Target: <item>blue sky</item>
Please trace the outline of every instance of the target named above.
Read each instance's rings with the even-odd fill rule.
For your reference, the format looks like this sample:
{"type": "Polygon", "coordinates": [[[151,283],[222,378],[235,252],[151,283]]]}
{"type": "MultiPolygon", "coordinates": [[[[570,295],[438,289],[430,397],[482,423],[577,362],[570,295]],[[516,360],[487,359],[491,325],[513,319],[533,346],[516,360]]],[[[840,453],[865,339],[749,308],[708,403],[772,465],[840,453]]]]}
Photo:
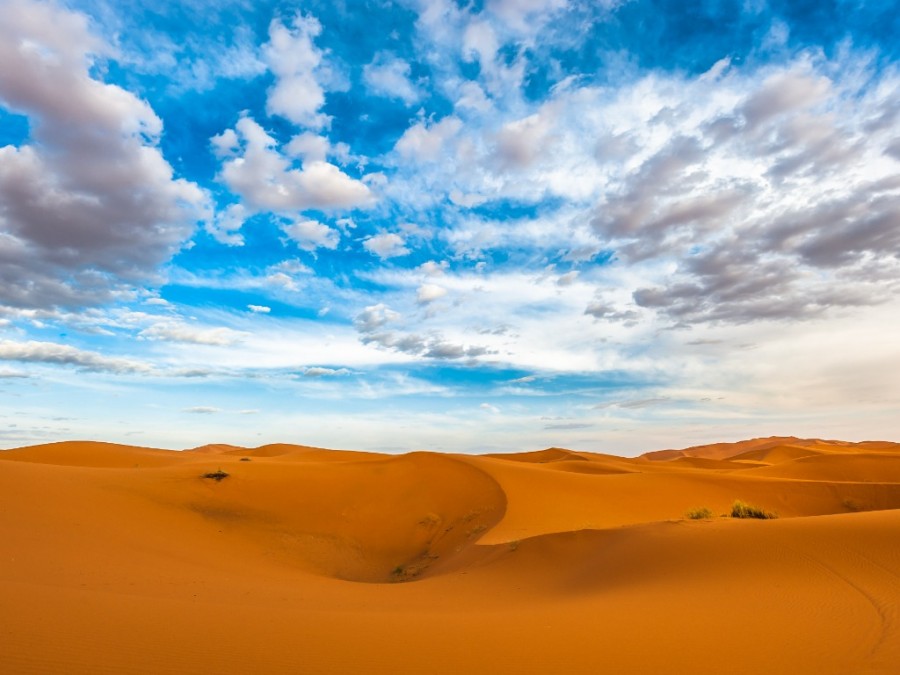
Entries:
{"type": "Polygon", "coordinates": [[[856,439],[900,438],[900,72],[897,67],[900,20],[893,2],[682,2],[541,0],[310,2],[138,2],[0,0],[0,384],[0,448],[77,437],[177,448],[215,442],[255,445],[275,441],[378,450],[503,451],[558,446],[622,453],[774,434],[856,439]]]}

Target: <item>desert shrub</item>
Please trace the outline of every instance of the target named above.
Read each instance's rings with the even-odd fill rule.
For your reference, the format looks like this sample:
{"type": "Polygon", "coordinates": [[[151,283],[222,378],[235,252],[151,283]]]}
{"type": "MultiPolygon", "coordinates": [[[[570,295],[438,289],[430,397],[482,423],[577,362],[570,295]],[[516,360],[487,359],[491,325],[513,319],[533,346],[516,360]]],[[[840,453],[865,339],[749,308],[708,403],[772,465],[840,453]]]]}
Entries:
{"type": "Polygon", "coordinates": [[[763,509],[747,504],[740,500],[736,500],[732,506],[731,515],[732,518],[739,518],[772,519],[777,518],[777,514],[763,510],[763,509]]]}
{"type": "Polygon", "coordinates": [[[202,478],[206,479],[210,479],[214,480],[218,482],[231,475],[221,469],[221,468],[214,472],[209,472],[202,475],[202,478]]]}
{"type": "Polygon", "coordinates": [[[241,456],[240,461],[244,462],[248,462],[252,460],[251,459],[250,457],[242,457],[241,456]]]}
{"type": "Polygon", "coordinates": [[[843,508],[849,511],[854,512],[858,512],[866,510],[865,506],[856,500],[849,498],[842,500],[841,504],[843,508]]]}
{"type": "Polygon", "coordinates": [[[713,514],[712,510],[706,507],[690,508],[685,514],[688,519],[699,520],[707,519],[712,518],[714,514],[713,514]]]}

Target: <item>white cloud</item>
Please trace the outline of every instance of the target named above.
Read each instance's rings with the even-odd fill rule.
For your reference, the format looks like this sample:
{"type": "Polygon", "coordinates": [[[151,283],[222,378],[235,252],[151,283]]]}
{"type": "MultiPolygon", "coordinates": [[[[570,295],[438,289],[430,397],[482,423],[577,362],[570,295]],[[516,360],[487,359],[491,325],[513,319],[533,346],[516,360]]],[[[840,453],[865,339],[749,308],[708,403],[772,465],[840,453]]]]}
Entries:
{"type": "Polygon", "coordinates": [[[216,346],[226,346],[235,344],[241,340],[242,334],[229,328],[221,327],[212,328],[192,326],[179,321],[164,321],[153,324],[140,332],[139,336],[147,339],[203,345],[216,346]]]}
{"type": "Polygon", "coordinates": [[[303,283],[302,278],[312,274],[312,269],[308,267],[298,260],[284,260],[266,268],[266,272],[262,279],[265,285],[269,287],[279,288],[289,291],[298,291],[303,283]]]}
{"type": "Polygon", "coordinates": [[[363,311],[358,314],[355,319],[355,326],[360,332],[367,333],[373,332],[388,323],[399,319],[400,315],[382,303],[365,307],[363,311]]]}
{"type": "Polygon", "coordinates": [[[216,156],[220,158],[232,155],[236,152],[239,146],[239,140],[236,132],[232,129],[227,129],[221,133],[214,136],[210,139],[210,143],[216,156]]]}
{"type": "Polygon", "coordinates": [[[0,239],[0,303],[31,307],[76,306],[104,302],[131,290],[134,284],[154,283],[157,266],[168,260],[192,234],[195,224],[209,215],[209,196],[194,184],[176,177],[157,146],[163,123],[147,103],[119,86],[104,83],[92,76],[93,55],[108,48],[90,33],[85,16],[48,4],[11,0],[4,3],[0,34],[0,98],[10,110],[29,116],[31,137],[24,145],[0,147],[0,220],[5,224],[0,239]]]}
{"type": "Polygon", "coordinates": [[[302,249],[308,251],[313,251],[318,248],[336,249],[340,240],[340,233],[324,224],[311,219],[299,219],[289,224],[282,226],[283,231],[302,249]]]}
{"type": "Polygon", "coordinates": [[[297,13],[287,27],[278,19],[272,22],[269,29],[269,42],[262,48],[267,65],[276,77],[276,82],[268,92],[267,113],[281,116],[296,124],[318,129],[328,125],[330,118],[320,111],[325,101],[325,93],[317,77],[323,56],[322,51],[315,46],[314,39],[321,33],[322,27],[316,18],[297,13]]]}
{"type": "Polygon", "coordinates": [[[305,161],[325,161],[330,150],[330,144],[327,138],[310,132],[304,132],[294,136],[284,149],[287,154],[292,157],[297,157],[305,161]]]}
{"type": "Polygon", "coordinates": [[[457,95],[455,106],[462,111],[469,110],[478,113],[485,113],[489,111],[491,107],[491,103],[481,86],[472,81],[466,81],[460,85],[457,95]]]}
{"type": "Polygon", "coordinates": [[[231,246],[242,246],[245,240],[239,231],[250,214],[242,204],[232,204],[215,214],[215,219],[207,224],[207,231],[220,243],[231,246]]]}
{"type": "Polygon", "coordinates": [[[496,135],[497,155],[503,165],[511,168],[526,167],[532,164],[545,151],[553,119],[552,113],[545,109],[539,114],[531,115],[525,118],[506,123],[496,135]]]}
{"type": "Polygon", "coordinates": [[[271,312],[271,308],[267,306],[258,305],[254,304],[248,304],[247,309],[251,312],[257,314],[268,314],[271,312]]]}
{"type": "Polygon", "coordinates": [[[363,245],[366,250],[382,259],[404,256],[410,253],[409,249],[405,247],[406,242],[403,237],[395,233],[381,233],[376,235],[371,236],[364,240],[363,245]]]}
{"type": "Polygon", "coordinates": [[[412,194],[417,209],[446,201],[465,208],[492,199],[536,204],[557,199],[565,206],[515,220],[486,218],[452,209],[440,235],[458,258],[475,260],[509,248],[548,252],[575,264],[602,254],[615,255],[611,264],[636,271],[626,278],[628,300],[585,302],[579,311],[606,322],[633,322],[650,315],[681,326],[702,321],[746,321],[819,317],[836,309],[886,301],[896,290],[900,264],[892,254],[900,245],[900,231],[894,225],[900,212],[900,185],[897,181],[896,133],[886,120],[896,119],[900,75],[892,68],[874,72],[872,63],[848,50],[831,62],[818,53],[801,54],[792,61],[753,69],[722,61],[700,76],[649,74],[612,89],[566,82],[538,106],[520,103],[459,125],[416,121],[394,147],[398,170],[387,191],[396,200],[412,194]]]}
{"type": "Polygon", "coordinates": [[[422,284],[417,291],[417,302],[420,304],[428,304],[446,295],[448,291],[444,288],[434,284],[422,284]]]}
{"type": "Polygon", "coordinates": [[[534,375],[530,375],[514,379],[509,382],[512,384],[525,384],[533,382],[538,378],[534,375]]]}
{"type": "Polygon", "coordinates": [[[752,133],[769,120],[799,110],[811,108],[826,99],[831,92],[831,82],[825,77],[814,74],[801,65],[800,67],[777,71],[765,79],[754,93],[748,97],[739,110],[747,125],[747,129],[752,133]]]}
{"type": "Polygon", "coordinates": [[[337,167],[322,160],[305,161],[302,168],[297,168],[278,150],[276,141],[255,120],[242,116],[235,128],[240,144],[238,154],[223,163],[220,175],[225,184],[242,198],[247,208],[255,212],[265,211],[286,213],[309,209],[324,209],[347,208],[369,205],[373,202],[373,195],[365,184],[348,176],[337,167]]]}
{"type": "Polygon", "coordinates": [[[222,270],[204,274],[196,274],[174,269],[170,278],[173,282],[187,287],[235,290],[262,291],[266,293],[283,291],[294,293],[308,286],[314,278],[312,269],[297,259],[287,259],[259,270],[242,269],[236,270],[222,270]]]}
{"type": "MultiPolygon", "coordinates": [[[[489,0],[487,7],[490,12],[512,29],[520,33],[536,33],[553,13],[567,7],[569,0],[489,0]]],[[[619,0],[601,0],[598,4],[609,7],[618,4],[619,0]]]]}
{"type": "Polygon", "coordinates": [[[215,414],[221,412],[220,408],[209,406],[194,406],[183,409],[182,412],[193,414],[215,414]]]}
{"type": "Polygon", "coordinates": [[[451,116],[429,125],[424,121],[418,122],[407,129],[395,145],[395,151],[405,158],[411,158],[421,161],[434,162],[441,158],[446,144],[462,129],[462,123],[460,119],[451,116]]]}
{"type": "Polygon", "coordinates": [[[323,377],[337,377],[349,375],[351,371],[345,368],[338,368],[338,369],[322,367],[310,367],[305,369],[303,373],[304,377],[318,378],[323,377]]]}
{"type": "Polygon", "coordinates": [[[496,34],[489,21],[482,19],[472,21],[467,25],[462,38],[462,56],[467,59],[477,59],[484,70],[490,68],[495,58],[500,45],[496,34]]]}
{"type": "Polygon", "coordinates": [[[420,97],[420,93],[410,79],[411,68],[409,63],[388,52],[377,52],[371,63],[363,67],[363,79],[370,92],[376,95],[399,99],[408,105],[414,104],[420,97]]]}
{"type": "Polygon", "coordinates": [[[36,341],[17,342],[6,340],[0,340],[0,360],[76,366],[85,370],[118,374],[139,373],[147,373],[152,370],[151,366],[143,362],[124,358],[110,357],[96,352],[83,350],[67,345],[55,343],[36,341]]]}
{"type": "Polygon", "coordinates": [[[565,286],[569,286],[573,284],[577,278],[579,274],[578,270],[573,270],[559,276],[556,282],[558,286],[564,287],[565,286]]]}
{"type": "Polygon", "coordinates": [[[430,277],[435,277],[442,276],[445,272],[448,264],[445,260],[440,263],[433,261],[427,261],[421,264],[417,269],[424,274],[430,277]]]}

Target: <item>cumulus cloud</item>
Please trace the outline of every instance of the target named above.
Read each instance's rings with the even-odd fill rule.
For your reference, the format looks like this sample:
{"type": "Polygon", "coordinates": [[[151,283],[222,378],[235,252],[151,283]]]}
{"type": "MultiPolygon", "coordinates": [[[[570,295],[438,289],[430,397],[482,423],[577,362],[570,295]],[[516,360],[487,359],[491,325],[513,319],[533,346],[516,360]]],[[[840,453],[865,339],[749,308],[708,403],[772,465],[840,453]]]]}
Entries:
{"type": "Polygon", "coordinates": [[[365,307],[363,311],[356,316],[354,323],[358,331],[365,333],[372,333],[386,324],[399,319],[400,314],[392,310],[383,303],[365,307]]]}
{"type": "Polygon", "coordinates": [[[361,339],[364,344],[372,344],[398,352],[410,355],[439,360],[456,360],[464,358],[472,359],[492,353],[490,349],[483,346],[459,344],[446,341],[438,334],[425,335],[395,331],[365,333],[361,339]]]}
{"type": "Polygon", "coordinates": [[[225,184],[243,199],[245,204],[254,211],[293,212],[308,209],[348,208],[370,204],[373,200],[372,194],[365,184],[348,176],[335,165],[320,160],[308,161],[298,168],[278,150],[278,142],[253,119],[245,116],[238,121],[235,130],[239,145],[236,155],[223,163],[220,175],[225,184]]]}
{"type": "MultiPolygon", "coordinates": [[[[499,259],[511,250],[542,251],[553,261],[581,262],[601,257],[622,293],[613,302],[582,300],[578,311],[601,322],[633,325],[641,318],[679,325],[815,318],[857,305],[883,302],[900,291],[900,210],[898,111],[900,73],[849,47],[829,59],[815,49],[773,62],[739,63],[724,58],[700,76],[661,72],[636,75],[614,86],[596,86],[577,79],[562,80],[540,103],[524,99],[521,89],[498,89],[492,81],[501,51],[508,66],[521,57],[503,50],[513,33],[527,29],[529,35],[568,2],[496,1],[477,9],[448,2],[419,3],[419,29],[442,55],[480,63],[475,79],[448,78],[444,84],[450,101],[470,95],[476,103],[438,121],[424,117],[413,122],[393,148],[397,171],[389,188],[390,195],[415,195],[417,207],[430,205],[446,211],[440,237],[459,260],[499,259]],[[540,214],[510,219],[504,211],[507,205],[532,207],[540,214]],[[463,209],[481,205],[480,214],[464,214],[463,209]]],[[[592,282],[582,273],[578,286],[592,282]]],[[[575,279],[562,275],[560,285],[575,279]]]]}
{"type": "Polygon", "coordinates": [[[340,233],[324,224],[312,219],[299,219],[281,228],[302,250],[313,251],[318,248],[336,249],[340,240],[340,233]]]}
{"type": "Polygon", "coordinates": [[[411,67],[409,63],[388,52],[378,52],[370,63],[363,67],[363,79],[367,87],[373,94],[386,97],[400,99],[409,106],[419,100],[420,94],[416,87],[410,80],[411,67]]]}
{"type": "Polygon", "coordinates": [[[479,346],[468,346],[446,342],[440,339],[429,342],[424,352],[425,357],[437,359],[459,359],[465,357],[472,358],[485,355],[490,352],[487,348],[479,346]]]}
{"type": "Polygon", "coordinates": [[[314,45],[314,40],[322,31],[321,25],[316,18],[298,13],[287,26],[276,18],[269,27],[269,42],[262,48],[267,65],[276,78],[276,82],[268,92],[267,113],[284,117],[294,123],[312,128],[320,128],[329,124],[330,118],[320,111],[325,101],[324,89],[317,78],[317,73],[321,68],[323,56],[322,51],[314,45]]]}
{"type": "Polygon", "coordinates": [[[497,156],[502,165],[509,168],[526,167],[534,163],[541,155],[547,146],[552,128],[552,114],[547,110],[507,123],[501,128],[496,137],[497,156]]]}
{"type": "Polygon", "coordinates": [[[417,270],[429,277],[439,277],[444,275],[448,266],[448,262],[444,261],[439,263],[435,261],[427,261],[418,266],[417,270]]]}
{"type": "Polygon", "coordinates": [[[259,213],[273,213],[295,219],[283,231],[304,250],[337,247],[339,234],[327,226],[310,219],[297,219],[296,214],[305,210],[348,209],[371,205],[376,200],[368,184],[378,184],[378,176],[364,176],[362,180],[353,178],[329,161],[329,157],[344,164],[352,159],[349,147],[343,143],[332,145],[323,132],[331,120],[321,110],[325,103],[325,82],[333,79],[323,51],[315,45],[315,38],[321,34],[322,26],[315,17],[298,13],[287,24],[277,18],[270,23],[269,40],[262,49],[268,69],[275,75],[275,82],[268,92],[266,111],[307,129],[296,134],[283,146],[257,121],[244,113],[233,128],[227,129],[209,139],[215,154],[222,162],[218,178],[242,201],[223,210],[206,229],[219,241],[228,245],[241,245],[244,241],[239,231],[247,218],[259,213]]]}
{"type": "Polygon", "coordinates": [[[170,258],[191,234],[196,223],[209,215],[208,195],[193,183],[177,178],[157,146],[163,123],[146,102],[120,87],[97,80],[93,74],[94,54],[105,52],[106,46],[90,33],[86,17],[51,4],[12,0],[4,4],[0,35],[0,104],[29,118],[31,138],[23,144],[0,147],[0,302],[22,307],[78,306],[108,301],[135,284],[152,283],[158,266],[170,258]]]}
{"type": "Polygon", "coordinates": [[[394,233],[381,233],[369,237],[363,241],[363,245],[366,250],[382,259],[404,256],[410,253],[410,250],[405,246],[406,242],[404,238],[398,234],[394,233]]]}
{"type": "Polygon", "coordinates": [[[428,304],[446,295],[448,291],[444,288],[435,284],[422,284],[417,290],[416,298],[419,304],[428,304]]]}
{"type": "Polygon", "coordinates": [[[455,106],[462,111],[473,111],[477,113],[484,113],[490,110],[491,106],[491,102],[486,95],[484,90],[477,82],[467,81],[460,85],[456,97],[455,106]]]}
{"type": "MultiPolygon", "coordinates": [[[[614,89],[565,83],[535,109],[506,120],[499,109],[476,125],[420,120],[411,126],[394,148],[403,175],[392,180],[392,194],[410,194],[463,207],[479,204],[531,204],[550,212],[518,219],[456,216],[441,236],[459,258],[476,259],[513,248],[561,252],[560,259],[577,262],[605,254],[635,307],[596,301],[584,312],[598,320],[627,324],[655,316],[679,325],[816,318],[832,310],[885,301],[900,290],[900,189],[896,127],[900,77],[894,69],[875,70],[865,58],[846,52],[830,61],[818,53],[801,54],[792,61],[755,68],[738,68],[725,59],[702,76],[651,74],[614,89]],[[553,212],[554,199],[566,205],[553,212]]],[[[469,49],[473,59],[491,53],[490,31],[470,24],[469,49]]],[[[574,276],[560,276],[559,283],[574,282],[574,276]]]]}
{"type": "Polygon", "coordinates": [[[404,158],[413,158],[417,160],[434,162],[442,157],[445,145],[462,129],[462,122],[458,117],[449,116],[436,123],[429,124],[424,121],[417,122],[408,128],[397,142],[394,149],[404,158]]]}
{"type": "MultiPolygon", "coordinates": [[[[830,79],[809,61],[802,60],[757,79],[721,74],[717,86],[735,90],[711,109],[686,98],[671,103],[669,127],[680,132],[648,154],[640,166],[598,205],[592,223],[596,233],[614,243],[627,262],[677,260],[673,273],[634,289],[634,302],[682,325],[700,322],[742,323],[759,320],[788,320],[821,317],[831,309],[886,301],[899,287],[891,278],[900,270],[900,187],[889,161],[879,157],[883,134],[866,128],[865,120],[882,118],[891,101],[876,89],[862,91],[858,81],[830,79]]],[[[589,313],[599,318],[616,318],[616,311],[598,304],[589,313]]],[[[879,91],[898,91],[897,75],[892,73],[879,91]]]]}
{"type": "Polygon", "coordinates": [[[639,313],[633,310],[621,310],[610,304],[601,300],[595,300],[590,302],[584,311],[585,315],[591,316],[598,320],[632,322],[636,321],[640,317],[639,313]]]}
{"type": "Polygon", "coordinates": [[[309,275],[313,273],[312,269],[295,259],[288,259],[275,264],[266,268],[262,281],[268,287],[290,291],[298,291],[302,283],[301,278],[309,275]]]}
{"type": "Polygon", "coordinates": [[[465,60],[477,60],[484,70],[490,69],[500,45],[498,37],[490,21],[482,18],[472,19],[466,26],[462,36],[462,55],[465,60]]]}
{"type": "Polygon", "coordinates": [[[382,303],[367,307],[355,317],[354,324],[364,344],[373,344],[383,348],[410,355],[434,359],[454,360],[464,358],[476,358],[493,352],[485,347],[459,344],[446,341],[439,333],[433,333],[426,335],[386,329],[386,324],[399,322],[402,317],[399,313],[392,310],[382,303]]]}
{"type": "Polygon", "coordinates": [[[268,314],[271,312],[271,308],[267,306],[258,305],[254,304],[248,304],[247,309],[251,312],[257,314],[268,314]]]}
{"type": "Polygon", "coordinates": [[[829,80],[823,76],[817,75],[800,69],[775,72],[765,80],[757,90],[750,95],[739,109],[738,113],[746,123],[746,130],[752,133],[769,121],[792,112],[812,107],[826,99],[831,89],[829,80]]]}
{"type": "Polygon", "coordinates": [[[232,204],[217,212],[213,220],[207,223],[206,229],[218,242],[230,246],[239,246],[244,244],[244,238],[239,232],[250,213],[242,204],[232,204]]]}
{"type": "Polygon", "coordinates": [[[136,360],[106,356],[92,351],[81,350],[72,346],[48,342],[34,341],[18,342],[0,339],[0,360],[75,366],[87,371],[104,372],[119,374],[148,373],[153,369],[147,364],[136,360]]]}
{"type": "Polygon", "coordinates": [[[322,136],[309,132],[304,132],[294,136],[284,148],[286,153],[291,156],[300,158],[304,161],[325,161],[331,148],[328,139],[322,136]]]}

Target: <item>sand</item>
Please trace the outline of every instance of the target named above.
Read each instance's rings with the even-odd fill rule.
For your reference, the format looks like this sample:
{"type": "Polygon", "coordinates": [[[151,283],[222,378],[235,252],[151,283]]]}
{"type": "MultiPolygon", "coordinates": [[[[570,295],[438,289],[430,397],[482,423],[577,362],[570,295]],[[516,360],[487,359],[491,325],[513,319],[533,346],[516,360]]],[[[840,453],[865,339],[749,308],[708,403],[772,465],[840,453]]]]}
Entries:
{"type": "Polygon", "coordinates": [[[832,674],[900,673],[900,445],[777,438],[665,451],[631,459],[557,449],[511,455],[471,456],[425,453],[391,456],[282,445],[250,449],[221,444],[179,452],[88,442],[58,443],[0,452],[0,673],[447,673],[551,673],[832,674]],[[779,514],[776,520],[744,520],[721,517],[736,498],[779,514]],[[714,518],[686,519],[688,508],[709,507],[714,518]],[[219,481],[201,476],[221,470],[230,475],[219,481]]]}

